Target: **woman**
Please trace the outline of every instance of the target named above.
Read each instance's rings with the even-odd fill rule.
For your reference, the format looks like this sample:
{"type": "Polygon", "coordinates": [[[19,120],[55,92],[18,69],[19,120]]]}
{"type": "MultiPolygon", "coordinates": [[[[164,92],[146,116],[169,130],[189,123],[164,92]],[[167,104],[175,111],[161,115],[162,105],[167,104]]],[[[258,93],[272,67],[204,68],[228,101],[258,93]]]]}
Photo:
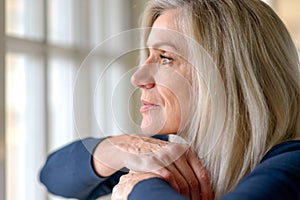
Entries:
{"type": "MultiPolygon", "coordinates": [[[[186,139],[200,159],[201,164],[192,153],[186,153],[182,156],[182,152],[191,152],[176,144],[177,149],[184,149],[175,154],[175,162],[168,161],[168,165],[161,165],[161,171],[158,164],[144,170],[134,166],[125,166],[134,171],[123,177],[113,192],[113,199],[184,199],[183,195],[192,199],[208,199],[212,198],[211,185],[216,199],[300,199],[300,77],[298,55],[289,34],[280,19],[266,4],[258,0],[157,0],[149,2],[145,10],[142,21],[142,27],[152,27],[151,31],[144,32],[148,48],[148,56],[144,64],[133,76],[132,81],[134,85],[141,88],[145,106],[141,109],[143,116],[143,126],[146,132],[154,130],[159,133],[176,133],[186,139]],[[179,51],[156,47],[158,42],[170,44],[170,39],[165,42],[161,34],[156,34],[154,30],[168,31],[172,36],[172,41],[180,41],[179,51]],[[168,82],[164,81],[171,67],[176,77],[183,77],[182,85],[186,90],[187,94],[173,93],[172,84],[179,83],[170,76],[168,82]],[[208,53],[214,64],[203,56],[203,49],[208,53]],[[196,183],[197,190],[192,192],[192,186],[196,183]],[[161,96],[162,104],[150,100],[159,100],[161,96]],[[150,119],[161,119],[152,124],[150,119]],[[187,97],[183,102],[177,97],[187,97]],[[189,176],[185,175],[184,171],[187,167],[189,176]],[[184,102],[189,102],[187,106],[182,106],[184,102]],[[187,154],[187,160],[182,159],[187,154]],[[186,186],[181,188],[181,182],[186,186]],[[158,68],[156,63],[163,67],[158,68]],[[160,109],[160,104],[165,106],[160,109]]],[[[151,139],[150,143],[163,147],[167,145],[151,139]]],[[[101,142],[94,152],[96,155],[98,147],[105,146],[105,142],[101,142]]],[[[102,170],[98,175],[105,171],[105,166],[102,170]]],[[[125,165],[114,165],[118,168],[125,165]]],[[[103,161],[104,157],[97,157],[103,161]]]]}

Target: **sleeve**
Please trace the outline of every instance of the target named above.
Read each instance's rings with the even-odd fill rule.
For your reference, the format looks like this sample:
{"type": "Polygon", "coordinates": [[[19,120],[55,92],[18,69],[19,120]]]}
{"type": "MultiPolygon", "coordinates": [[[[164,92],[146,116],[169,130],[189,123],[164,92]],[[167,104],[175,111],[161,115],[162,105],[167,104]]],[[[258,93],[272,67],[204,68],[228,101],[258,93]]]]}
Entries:
{"type": "Polygon", "coordinates": [[[100,178],[94,171],[92,167],[92,153],[94,149],[103,139],[87,138],[85,139],[76,141],[66,146],[51,154],[48,158],[40,173],[40,181],[45,185],[49,192],[53,193],[53,194],[69,198],[84,199],[95,199],[100,196],[111,193],[113,186],[117,184],[119,179],[125,172],[118,172],[107,178],[100,178]]]}
{"type": "Polygon", "coordinates": [[[142,200],[140,199],[147,200],[154,200],[152,199],[159,200],[164,200],[168,199],[177,200],[187,200],[186,198],[175,191],[169,184],[169,183],[164,180],[160,178],[149,178],[151,179],[147,179],[140,182],[136,185],[135,186],[128,197],[128,200],[142,200]]]}
{"type": "Polygon", "coordinates": [[[260,164],[247,176],[241,181],[233,191],[225,195],[221,200],[262,200],[266,199],[271,200],[278,200],[282,199],[287,200],[291,200],[300,199],[300,150],[296,150],[298,151],[293,151],[284,153],[273,157],[266,160],[260,164]]]}
{"type": "MultiPolygon", "coordinates": [[[[266,200],[264,199],[273,200],[291,200],[300,199],[300,150],[296,151],[288,152],[271,158],[258,165],[252,172],[241,181],[233,191],[223,196],[220,200],[266,200]]],[[[165,180],[158,178],[151,178],[140,182],[134,187],[129,196],[129,200],[137,200],[141,199],[146,200],[154,200],[152,199],[161,200],[170,199],[179,200],[183,200],[186,198],[178,194],[165,180]]]]}

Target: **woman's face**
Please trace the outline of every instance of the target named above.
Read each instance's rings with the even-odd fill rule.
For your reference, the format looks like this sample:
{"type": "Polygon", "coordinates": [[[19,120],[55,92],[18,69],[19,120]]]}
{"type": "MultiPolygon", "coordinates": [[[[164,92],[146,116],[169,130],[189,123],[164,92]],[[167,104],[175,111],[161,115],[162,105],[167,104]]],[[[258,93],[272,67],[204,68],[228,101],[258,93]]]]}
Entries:
{"type": "Polygon", "coordinates": [[[133,85],[140,88],[142,93],[141,98],[142,105],[140,111],[143,117],[141,125],[142,130],[146,133],[155,134],[176,134],[187,117],[189,104],[190,88],[190,82],[187,78],[188,68],[188,64],[184,57],[184,45],[182,45],[182,38],[175,27],[174,22],[174,16],[176,11],[171,10],[166,12],[157,18],[153,25],[147,41],[148,57],[141,67],[134,73],[131,79],[133,85]]]}

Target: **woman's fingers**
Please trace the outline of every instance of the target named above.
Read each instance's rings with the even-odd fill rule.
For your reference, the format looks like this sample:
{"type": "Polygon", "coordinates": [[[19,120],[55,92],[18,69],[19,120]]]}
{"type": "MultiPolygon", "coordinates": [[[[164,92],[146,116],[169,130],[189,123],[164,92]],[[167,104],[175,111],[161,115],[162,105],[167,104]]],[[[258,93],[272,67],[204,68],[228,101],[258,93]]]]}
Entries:
{"type": "Polygon", "coordinates": [[[170,166],[156,170],[154,173],[159,175],[160,176],[170,184],[172,188],[176,190],[179,193],[183,194],[188,197],[188,189],[185,189],[189,187],[188,186],[185,180],[175,167],[172,165],[170,165],[170,166]]]}
{"type": "MultiPolygon", "coordinates": [[[[190,149],[188,149],[184,154],[179,157],[176,161],[164,168],[156,171],[156,173],[163,177],[167,181],[170,183],[173,188],[190,199],[195,200],[201,199],[206,200],[210,200],[214,198],[214,194],[211,186],[209,176],[207,171],[202,164],[198,158],[197,154],[190,149]]],[[[172,155],[169,154],[170,157],[169,160],[173,160],[172,155]]],[[[164,160],[168,160],[166,157],[164,160]]]]}
{"type": "Polygon", "coordinates": [[[97,147],[93,154],[93,160],[94,166],[98,174],[102,176],[108,176],[114,172],[121,169],[125,167],[137,171],[144,171],[148,172],[166,166],[160,160],[156,158],[159,153],[164,147],[169,145],[171,143],[164,141],[160,140],[143,136],[133,135],[121,135],[108,138],[101,142],[97,147]]]}
{"type": "MultiPolygon", "coordinates": [[[[95,151],[94,156],[97,156],[100,162],[106,165],[108,169],[113,169],[117,170],[123,167],[139,172],[152,172],[157,174],[164,178],[176,190],[190,199],[201,199],[208,200],[213,198],[213,191],[211,187],[209,177],[207,172],[202,165],[195,153],[190,150],[188,145],[173,143],[143,136],[131,135],[122,135],[120,136],[112,137],[100,143],[102,151],[95,151]]],[[[109,174],[113,170],[106,170],[109,174]]]]}
{"type": "Polygon", "coordinates": [[[112,191],[111,200],[126,200],[132,189],[131,186],[133,185],[127,181],[131,179],[130,174],[127,175],[123,175],[120,179],[118,184],[114,186],[113,190],[112,191]]]}
{"type": "Polygon", "coordinates": [[[113,188],[111,199],[114,200],[127,200],[129,195],[136,184],[143,180],[144,180],[155,177],[159,177],[158,175],[151,173],[137,173],[131,172],[126,175],[121,176],[121,177],[118,184],[113,188]]]}
{"type": "Polygon", "coordinates": [[[210,200],[214,199],[214,194],[210,181],[209,175],[207,171],[203,166],[197,155],[192,151],[188,151],[187,158],[188,162],[197,178],[200,185],[201,191],[201,199],[204,200],[210,200]]]}
{"type": "Polygon", "coordinates": [[[186,182],[187,188],[186,188],[189,192],[189,199],[194,200],[196,200],[201,199],[200,192],[201,192],[200,188],[200,184],[198,179],[192,168],[189,164],[185,155],[184,155],[178,159],[175,163],[175,167],[178,169],[179,173],[181,173],[184,178],[186,182]]]}
{"type": "Polygon", "coordinates": [[[167,181],[168,181],[173,188],[177,191],[190,199],[195,200],[201,199],[200,192],[200,184],[197,177],[189,163],[187,159],[187,146],[185,145],[175,144],[177,145],[175,150],[164,154],[164,157],[159,157],[164,163],[171,162],[171,164],[154,172],[161,176],[167,181]]]}

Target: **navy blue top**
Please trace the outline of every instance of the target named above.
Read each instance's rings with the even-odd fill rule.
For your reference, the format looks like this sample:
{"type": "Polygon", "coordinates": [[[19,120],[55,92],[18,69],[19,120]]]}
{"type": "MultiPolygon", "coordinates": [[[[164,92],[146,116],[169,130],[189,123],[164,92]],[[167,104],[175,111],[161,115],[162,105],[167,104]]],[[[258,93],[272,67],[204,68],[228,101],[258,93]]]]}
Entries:
{"type": "MultiPolygon", "coordinates": [[[[111,193],[113,186],[117,184],[120,176],[127,172],[120,171],[107,178],[100,178],[94,171],[91,164],[92,158],[91,152],[102,139],[87,138],[81,141],[76,141],[53,153],[49,156],[40,174],[40,180],[47,188],[49,192],[58,195],[71,198],[84,199],[95,199],[103,195],[111,193]]],[[[270,200],[275,199],[293,200],[300,199],[300,141],[289,141],[276,146],[270,150],[260,163],[249,175],[242,179],[234,190],[220,198],[223,200],[259,200],[266,199],[270,200]]],[[[139,182],[133,189],[129,196],[129,200],[154,200],[152,199],[161,200],[171,199],[174,200],[186,200],[186,198],[179,194],[165,181],[159,178],[152,178],[139,182]]]]}

